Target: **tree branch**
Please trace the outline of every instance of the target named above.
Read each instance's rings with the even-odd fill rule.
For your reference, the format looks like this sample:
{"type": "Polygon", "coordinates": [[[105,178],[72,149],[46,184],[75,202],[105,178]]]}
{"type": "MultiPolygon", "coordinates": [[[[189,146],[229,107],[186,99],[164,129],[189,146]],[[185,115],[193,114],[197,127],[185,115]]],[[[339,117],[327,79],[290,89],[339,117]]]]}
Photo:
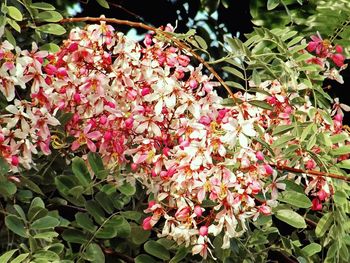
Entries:
{"type": "Polygon", "coordinates": [[[327,177],[341,180],[345,181],[350,182],[350,177],[336,174],[323,172],[318,171],[314,170],[306,170],[294,168],[282,165],[274,164],[270,164],[270,166],[272,166],[279,170],[288,171],[295,173],[301,173],[318,176],[325,177],[327,177]]]}

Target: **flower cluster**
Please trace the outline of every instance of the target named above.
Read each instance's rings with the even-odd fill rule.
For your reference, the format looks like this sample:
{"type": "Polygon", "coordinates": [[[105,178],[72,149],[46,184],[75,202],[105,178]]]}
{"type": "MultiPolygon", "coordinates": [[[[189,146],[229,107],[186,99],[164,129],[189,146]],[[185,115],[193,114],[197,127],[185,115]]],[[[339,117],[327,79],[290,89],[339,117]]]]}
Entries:
{"type": "MultiPolygon", "coordinates": [[[[59,51],[54,54],[38,51],[34,45],[32,51],[22,51],[5,41],[0,48],[0,68],[1,91],[8,101],[13,103],[6,108],[7,113],[1,115],[0,146],[0,155],[5,157],[15,173],[19,163],[28,170],[33,164],[33,153],[50,154],[51,128],[59,124],[55,116],[58,111],[74,114],[65,127],[66,136],[71,137],[70,151],[78,155],[85,155],[88,151],[100,153],[106,165],[113,171],[118,167],[129,168],[130,172],[124,172],[125,180],[141,182],[154,197],[145,212],[152,214],[143,221],[143,229],[151,229],[160,221],[165,224],[159,236],[170,237],[180,244],[192,247],[192,252],[206,257],[212,246],[210,238],[224,232],[222,248],[228,248],[232,237],[238,236],[245,232],[248,219],[256,219],[260,214],[269,215],[277,204],[278,192],[285,189],[283,180],[291,175],[282,175],[274,168],[276,164],[311,169],[318,168],[313,156],[321,150],[315,143],[306,150],[294,146],[301,141],[297,138],[284,142],[284,147],[299,158],[294,162],[284,157],[284,153],[277,144],[280,135],[273,133],[272,127],[291,125],[292,117],[301,122],[315,122],[314,132],[329,131],[329,135],[341,133],[341,115],[335,114],[334,121],[323,118],[324,111],[313,107],[308,96],[304,95],[302,104],[291,104],[293,98],[300,96],[297,91],[303,88],[301,83],[293,93],[277,81],[262,82],[259,87],[264,93],[236,93],[234,100],[236,104],[230,107],[222,105],[223,100],[214,89],[217,84],[204,74],[201,66],[195,67],[190,64],[190,57],[177,48],[157,40],[153,35],[148,35],[143,45],[136,43],[103,22],[99,25],[91,25],[84,29],[73,29],[59,51]],[[15,91],[15,85],[24,89],[30,85],[30,101],[21,100],[15,91]],[[251,101],[265,102],[265,107],[254,106],[251,101]],[[263,143],[274,146],[272,153],[263,143]]],[[[325,179],[312,177],[305,190],[308,194],[315,197],[315,209],[320,209],[320,203],[330,197],[331,187],[325,179]]],[[[304,180],[308,182],[310,178],[305,175],[304,180]]]]}
{"type": "Polygon", "coordinates": [[[308,52],[312,53],[316,56],[307,60],[308,63],[320,65],[324,71],[324,75],[328,78],[336,80],[341,83],[343,83],[343,78],[339,75],[339,71],[345,69],[346,65],[344,62],[346,57],[343,54],[343,48],[339,45],[333,46],[331,42],[327,39],[323,40],[319,34],[316,37],[315,35],[311,36],[311,41],[309,42],[306,48],[308,52]]]}

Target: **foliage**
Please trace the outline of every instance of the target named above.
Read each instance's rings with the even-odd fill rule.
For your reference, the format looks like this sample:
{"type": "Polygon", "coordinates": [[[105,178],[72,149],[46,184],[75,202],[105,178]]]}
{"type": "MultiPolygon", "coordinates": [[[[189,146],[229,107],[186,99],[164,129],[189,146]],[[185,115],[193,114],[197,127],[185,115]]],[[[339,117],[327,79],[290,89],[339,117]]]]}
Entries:
{"type": "MultiPolygon", "coordinates": [[[[65,35],[66,25],[57,24],[63,17],[51,4],[14,1],[2,4],[0,59],[0,117],[0,185],[2,226],[0,230],[1,262],[195,262],[204,259],[208,262],[264,262],[275,257],[302,262],[349,262],[349,188],[345,171],[350,167],[349,133],[342,127],[343,111],[350,108],[327,94],[321,85],[327,77],[343,82],[340,72],[345,68],[343,48],[315,35],[309,39],[296,30],[258,27],[243,41],[230,37],[222,44],[226,55],[207,62],[223,69],[224,84],[239,92],[223,100],[213,88],[223,88],[204,72],[203,65],[198,65],[181,46],[210,55],[209,44],[192,30],[185,34],[176,34],[170,25],[146,36],[143,43],[136,43],[104,22],[72,29],[61,45],[59,35],[65,35]],[[33,39],[39,44],[49,40],[56,44],[28,47],[28,39],[33,39]],[[21,41],[18,30],[25,36],[21,41]]],[[[228,6],[227,1],[202,1],[203,7],[212,12],[221,4],[228,6]]],[[[273,10],[282,4],[289,14],[292,2],[267,1],[268,9],[273,10]]],[[[101,6],[108,8],[108,1],[97,0],[101,6]]]]}

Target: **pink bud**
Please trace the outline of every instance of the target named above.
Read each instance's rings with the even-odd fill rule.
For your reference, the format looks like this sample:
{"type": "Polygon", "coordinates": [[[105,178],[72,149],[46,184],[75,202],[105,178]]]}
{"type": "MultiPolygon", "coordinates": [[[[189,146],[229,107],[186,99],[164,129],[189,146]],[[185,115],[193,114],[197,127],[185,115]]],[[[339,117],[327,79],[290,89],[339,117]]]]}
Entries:
{"type": "Polygon", "coordinates": [[[110,131],[106,131],[108,132],[105,132],[104,137],[103,137],[105,141],[110,141],[112,138],[112,133],[110,131]]]}
{"type": "Polygon", "coordinates": [[[197,204],[194,208],[194,212],[198,218],[199,217],[202,216],[202,212],[203,212],[201,207],[198,205],[197,204]]]}
{"type": "Polygon", "coordinates": [[[146,87],[141,90],[141,95],[144,96],[150,93],[150,91],[151,91],[149,87],[146,87]]]}
{"type": "Polygon", "coordinates": [[[345,57],[341,54],[335,54],[331,56],[331,58],[335,64],[339,67],[343,66],[344,64],[345,57]]]}
{"type": "Polygon", "coordinates": [[[343,53],[343,49],[342,46],[338,45],[337,44],[335,48],[337,53],[343,53]]]}
{"type": "Polygon", "coordinates": [[[206,226],[201,226],[199,230],[199,234],[202,236],[207,236],[208,234],[208,227],[206,226]]]}
{"type": "Polygon", "coordinates": [[[271,166],[267,164],[264,164],[263,166],[265,170],[267,175],[272,175],[273,174],[273,170],[271,166]]]}
{"type": "Polygon", "coordinates": [[[66,76],[68,76],[67,70],[63,67],[61,67],[57,69],[56,76],[60,78],[62,78],[66,76]]]}
{"type": "Polygon", "coordinates": [[[73,97],[74,101],[79,104],[81,102],[81,98],[80,94],[75,93],[73,97]]]}
{"type": "Polygon", "coordinates": [[[102,124],[103,125],[107,123],[107,118],[104,114],[103,116],[101,116],[99,121],[101,125],[102,124]]]}
{"type": "Polygon", "coordinates": [[[143,42],[145,46],[150,46],[152,43],[152,38],[151,34],[147,34],[145,37],[144,42],[143,42]]]}
{"type": "Polygon", "coordinates": [[[152,208],[156,203],[156,201],[155,200],[151,200],[150,202],[149,200],[148,207],[148,208],[152,208]]]}
{"type": "Polygon", "coordinates": [[[132,171],[136,171],[138,167],[138,165],[134,163],[132,163],[131,166],[132,171]]]}
{"type": "Polygon", "coordinates": [[[19,160],[18,156],[14,155],[11,157],[11,164],[15,166],[18,166],[19,162],[19,160]]]}
{"type": "Polygon", "coordinates": [[[163,154],[167,157],[169,156],[170,149],[167,147],[166,147],[162,149],[163,154]]]}
{"type": "Polygon", "coordinates": [[[342,122],[343,118],[344,117],[340,114],[337,114],[334,116],[334,120],[341,122],[342,122]]]}
{"type": "Polygon", "coordinates": [[[316,166],[316,164],[314,160],[311,159],[307,161],[306,166],[305,164],[306,169],[310,170],[315,168],[316,166]]]}
{"type": "Polygon", "coordinates": [[[47,76],[45,79],[45,83],[48,85],[52,85],[53,82],[51,77],[47,76]]]}
{"type": "Polygon", "coordinates": [[[318,198],[314,198],[312,201],[312,205],[311,210],[315,211],[322,210],[322,204],[318,198]]]}
{"type": "Polygon", "coordinates": [[[152,229],[151,220],[152,218],[150,217],[146,217],[143,221],[142,226],[144,230],[150,230],[152,229]]]}
{"type": "Polygon", "coordinates": [[[185,73],[181,70],[176,70],[174,74],[177,79],[182,79],[185,75],[185,73]]]}
{"type": "Polygon", "coordinates": [[[191,79],[189,83],[189,86],[193,89],[197,88],[198,87],[198,83],[195,79],[191,79]]]}
{"type": "Polygon", "coordinates": [[[48,64],[44,67],[44,71],[49,75],[54,75],[56,73],[57,69],[54,65],[50,64],[48,64]]]}
{"type": "Polygon", "coordinates": [[[77,50],[78,48],[78,43],[74,42],[70,44],[68,48],[69,53],[70,52],[73,52],[77,50]]]}
{"type": "Polygon", "coordinates": [[[284,113],[290,114],[292,112],[292,108],[290,106],[286,106],[284,109],[284,113]]]}
{"type": "Polygon", "coordinates": [[[276,102],[277,101],[275,97],[269,97],[266,99],[269,104],[274,105],[276,102]]]}
{"type": "Polygon", "coordinates": [[[3,134],[1,132],[0,134],[0,143],[4,142],[5,138],[3,134]]]}
{"type": "Polygon", "coordinates": [[[259,212],[263,214],[264,215],[270,215],[272,210],[271,211],[271,207],[268,206],[264,204],[259,207],[259,212]]]}
{"type": "Polygon", "coordinates": [[[262,152],[260,151],[259,150],[256,154],[256,158],[261,161],[264,160],[264,156],[262,152]]]}
{"type": "Polygon", "coordinates": [[[15,176],[10,176],[7,178],[11,181],[19,183],[22,181],[17,177],[15,176]]]}
{"type": "Polygon", "coordinates": [[[132,129],[133,128],[133,124],[134,120],[133,117],[129,117],[129,118],[125,120],[125,127],[128,129],[132,129]]]}
{"type": "Polygon", "coordinates": [[[188,66],[189,62],[190,62],[190,58],[188,56],[184,55],[179,55],[178,58],[179,64],[184,67],[188,66]]]}
{"type": "Polygon", "coordinates": [[[201,124],[205,125],[209,125],[211,123],[211,119],[207,116],[202,116],[199,121],[201,124]]]}
{"type": "Polygon", "coordinates": [[[328,196],[328,195],[322,188],[321,190],[317,192],[317,195],[320,201],[324,201],[328,196]]]}
{"type": "Polygon", "coordinates": [[[73,118],[72,118],[74,123],[78,122],[80,119],[80,118],[79,114],[75,113],[73,116],[73,118]]]}

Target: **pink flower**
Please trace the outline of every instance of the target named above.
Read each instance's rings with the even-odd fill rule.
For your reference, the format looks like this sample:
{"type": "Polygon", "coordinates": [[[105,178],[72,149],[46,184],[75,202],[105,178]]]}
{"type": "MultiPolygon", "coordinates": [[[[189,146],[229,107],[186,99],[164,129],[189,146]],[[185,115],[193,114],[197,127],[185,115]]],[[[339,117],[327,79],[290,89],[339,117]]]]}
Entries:
{"type": "Polygon", "coordinates": [[[153,226],[151,225],[152,217],[150,216],[148,217],[146,217],[143,221],[142,226],[144,230],[151,230],[153,226]]]}
{"type": "Polygon", "coordinates": [[[331,57],[332,61],[339,67],[342,67],[344,65],[345,57],[341,54],[333,54],[331,57]]]}
{"type": "Polygon", "coordinates": [[[315,211],[319,211],[322,210],[322,204],[318,198],[314,198],[312,201],[312,205],[311,210],[315,211]]]}
{"type": "Polygon", "coordinates": [[[202,236],[207,236],[208,234],[208,227],[206,226],[201,226],[199,230],[199,234],[202,236]]]}
{"type": "Polygon", "coordinates": [[[96,147],[95,143],[91,140],[97,140],[101,137],[101,133],[99,131],[95,131],[89,132],[91,128],[91,123],[84,128],[83,132],[78,131],[78,133],[74,136],[77,138],[72,144],[71,149],[74,151],[78,149],[81,146],[85,144],[86,144],[90,151],[95,152],[97,148],[96,147]]]}

